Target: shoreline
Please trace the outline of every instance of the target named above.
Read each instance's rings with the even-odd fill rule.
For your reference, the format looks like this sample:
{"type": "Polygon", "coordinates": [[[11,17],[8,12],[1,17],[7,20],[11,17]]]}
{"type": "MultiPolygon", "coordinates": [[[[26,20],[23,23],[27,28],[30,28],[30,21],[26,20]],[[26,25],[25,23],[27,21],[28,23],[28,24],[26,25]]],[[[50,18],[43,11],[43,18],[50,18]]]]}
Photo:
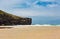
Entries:
{"type": "MultiPolygon", "coordinates": [[[[14,27],[12,28],[8,28],[0,29],[0,39],[60,39],[60,27],[58,26],[30,26],[24,25],[26,26],[20,25],[22,26],[5,26],[8,27],[14,27]]],[[[0,27],[2,27],[1,25],[0,27]]],[[[3,27],[5,27],[4,25],[3,27]]]]}

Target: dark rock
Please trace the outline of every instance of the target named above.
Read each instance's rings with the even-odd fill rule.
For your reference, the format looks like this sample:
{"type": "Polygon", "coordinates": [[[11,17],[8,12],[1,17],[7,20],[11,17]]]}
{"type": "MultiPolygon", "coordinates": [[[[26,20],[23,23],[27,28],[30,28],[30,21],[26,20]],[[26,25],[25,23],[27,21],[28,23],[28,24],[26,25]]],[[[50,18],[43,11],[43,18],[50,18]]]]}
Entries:
{"type": "Polygon", "coordinates": [[[10,14],[7,13],[1,10],[0,11],[0,25],[31,25],[32,21],[32,19],[30,18],[26,18],[17,16],[10,14]]]}

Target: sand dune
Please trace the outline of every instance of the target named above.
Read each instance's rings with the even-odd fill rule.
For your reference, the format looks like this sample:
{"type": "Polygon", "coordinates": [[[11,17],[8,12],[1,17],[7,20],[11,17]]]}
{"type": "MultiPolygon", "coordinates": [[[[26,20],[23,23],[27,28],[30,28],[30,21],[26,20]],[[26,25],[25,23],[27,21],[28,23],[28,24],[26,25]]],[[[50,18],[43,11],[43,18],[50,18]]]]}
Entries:
{"type": "MultiPolygon", "coordinates": [[[[59,26],[55,27],[57,26],[53,27],[55,26],[28,26],[24,25],[26,26],[18,26],[20,27],[16,26],[18,27],[14,26],[13,27],[8,29],[9,28],[0,29],[0,39],[60,39],[60,27],[59,26]]],[[[8,26],[7,25],[7,27],[8,27],[8,26]]]]}

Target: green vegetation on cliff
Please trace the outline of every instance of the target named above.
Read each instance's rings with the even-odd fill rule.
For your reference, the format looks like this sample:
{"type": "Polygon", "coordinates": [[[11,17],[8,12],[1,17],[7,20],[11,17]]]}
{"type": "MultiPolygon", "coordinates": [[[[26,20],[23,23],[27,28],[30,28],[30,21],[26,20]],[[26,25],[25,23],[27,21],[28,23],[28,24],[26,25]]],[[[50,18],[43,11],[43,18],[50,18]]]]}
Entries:
{"type": "Polygon", "coordinates": [[[26,18],[17,16],[10,14],[7,13],[1,10],[0,11],[0,25],[30,25],[32,20],[31,18],[26,18]]]}

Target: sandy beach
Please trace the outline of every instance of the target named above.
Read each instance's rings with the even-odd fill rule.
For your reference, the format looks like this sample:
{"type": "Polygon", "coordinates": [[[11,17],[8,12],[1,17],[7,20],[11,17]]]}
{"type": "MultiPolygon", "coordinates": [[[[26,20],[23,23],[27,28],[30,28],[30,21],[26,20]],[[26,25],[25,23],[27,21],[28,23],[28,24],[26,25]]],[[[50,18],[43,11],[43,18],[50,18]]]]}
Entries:
{"type": "Polygon", "coordinates": [[[9,28],[6,28],[2,29],[4,28],[0,29],[0,39],[60,39],[60,27],[58,26],[16,26],[18,27],[14,26],[13,27],[8,29],[9,28]]]}

